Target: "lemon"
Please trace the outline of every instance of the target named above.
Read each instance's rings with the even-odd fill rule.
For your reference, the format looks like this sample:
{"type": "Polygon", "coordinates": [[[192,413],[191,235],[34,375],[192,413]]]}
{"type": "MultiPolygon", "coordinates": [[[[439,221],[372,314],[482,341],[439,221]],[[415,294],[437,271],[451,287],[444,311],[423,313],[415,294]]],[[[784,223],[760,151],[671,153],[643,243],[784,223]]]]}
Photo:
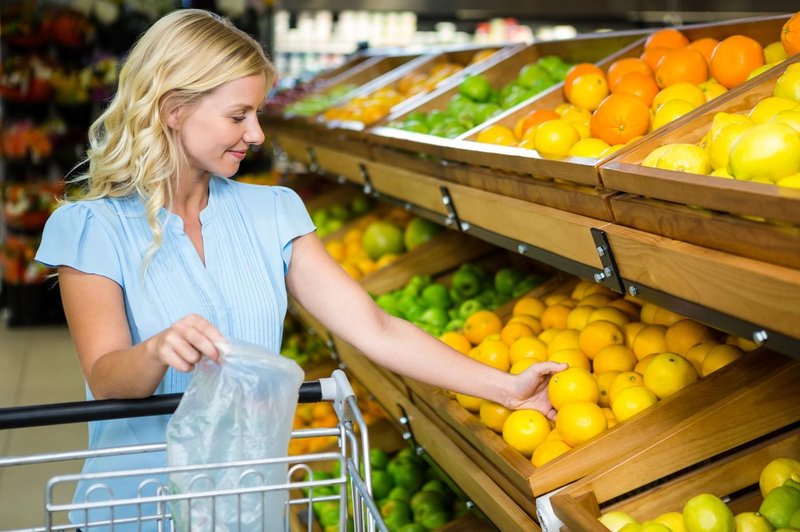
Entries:
{"type": "Polygon", "coordinates": [[[567,443],[562,440],[556,439],[543,441],[534,451],[532,455],[531,462],[536,468],[546,463],[571,450],[571,448],[567,443]]]}
{"type": "Polygon", "coordinates": [[[751,71],[748,75],[746,79],[747,81],[769,70],[779,63],[775,62],[773,63],[767,63],[756,68],[751,71]]]}
{"type": "Polygon", "coordinates": [[[618,421],[622,422],[656,403],[658,399],[654,392],[644,386],[636,385],[624,388],[616,394],[611,402],[611,408],[618,421]]]}
{"type": "Polygon", "coordinates": [[[787,176],[800,172],[800,135],[788,125],[777,123],[758,124],[739,137],[730,150],[729,171],[735,178],[745,180],[753,180],[757,178],[763,178],[776,182],[787,176]]]}
{"type": "Polygon", "coordinates": [[[782,61],[788,58],[788,55],[781,41],[776,41],[771,43],[764,48],[764,52],[765,58],[766,63],[774,63],[782,61]]]}
{"type": "Polygon", "coordinates": [[[800,70],[793,71],[787,70],[776,82],[773,92],[773,96],[792,100],[796,102],[800,102],[800,70]]]}
{"type": "Polygon", "coordinates": [[[748,115],[748,118],[755,124],[762,124],[767,122],[777,113],[781,111],[791,110],[797,105],[796,101],[781,97],[773,96],[765,98],[755,105],[748,115]]]}
{"type": "Polygon", "coordinates": [[[673,394],[696,381],[698,377],[697,371],[687,359],[675,353],[666,352],[655,355],[649,362],[643,376],[644,385],[662,399],[673,394]]]}
{"type": "Polygon", "coordinates": [[[593,306],[586,305],[582,306],[578,306],[569,313],[567,317],[567,327],[576,330],[582,330],[586,325],[588,323],[589,317],[597,308],[593,306]]]}
{"type": "Polygon", "coordinates": [[[625,512],[616,510],[604,513],[597,519],[607,528],[613,532],[617,532],[625,525],[633,523],[634,525],[638,521],[629,514],[625,512]]]}
{"type": "Polygon", "coordinates": [[[800,172],[783,178],[777,182],[778,187],[779,186],[793,188],[800,188],[800,172]]]}
{"type": "Polygon", "coordinates": [[[710,328],[691,319],[683,319],[668,327],[665,336],[666,346],[668,351],[673,352],[685,357],[691,347],[702,342],[715,340],[715,336],[713,332],[710,328]]]}
{"type": "Polygon", "coordinates": [[[709,155],[705,150],[694,144],[677,143],[675,144],[669,144],[656,149],[643,161],[642,165],[668,170],[691,173],[706,175],[710,173],[712,169],[709,155]],[[654,160],[650,158],[657,152],[658,152],[654,160]]]}
{"type": "Polygon", "coordinates": [[[617,324],[601,319],[587,324],[579,333],[579,348],[586,354],[589,359],[593,359],[600,350],[610,345],[624,345],[625,341],[625,333],[617,324]]]}
{"type": "Polygon", "coordinates": [[[600,406],[596,402],[582,401],[576,401],[565,404],[558,412],[556,418],[556,426],[566,443],[573,447],[598,435],[607,429],[608,421],[600,406]]]}
{"type": "Polygon", "coordinates": [[[547,419],[541,412],[531,409],[524,409],[512,412],[506,419],[503,424],[502,431],[502,437],[509,445],[525,456],[531,457],[536,448],[544,441],[550,431],[550,425],[547,419]]]}
{"type": "Polygon", "coordinates": [[[595,138],[582,138],[570,148],[569,153],[570,156],[590,158],[601,158],[603,153],[610,147],[605,141],[595,138]]]}
{"type": "Polygon", "coordinates": [[[697,85],[702,91],[705,97],[705,101],[707,102],[723,94],[728,91],[727,87],[719,83],[714,78],[707,81],[697,85]]]}
{"type": "Polygon", "coordinates": [[[680,99],[692,104],[696,107],[701,105],[706,102],[706,97],[702,89],[696,85],[688,82],[680,82],[666,87],[656,94],[652,103],[652,109],[657,111],[663,103],[673,99],[680,99]]]}
{"type": "Polygon", "coordinates": [[[498,433],[502,433],[502,428],[505,421],[512,411],[499,404],[490,401],[484,400],[480,403],[479,412],[479,417],[484,424],[492,430],[498,433]]]}
{"type": "Polygon", "coordinates": [[[643,387],[643,380],[642,375],[634,371],[620,372],[613,380],[608,389],[608,399],[610,404],[613,405],[618,395],[625,389],[632,387],[639,386],[643,387]]]}
{"type": "Polygon", "coordinates": [[[547,158],[562,158],[568,155],[570,150],[581,138],[580,134],[573,124],[564,119],[557,119],[548,121],[541,124],[537,128],[534,140],[534,145],[539,154],[547,158]]]}
{"type": "Polygon", "coordinates": [[[795,489],[787,485],[782,485],[773,489],[764,497],[763,501],[758,510],[769,522],[774,528],[781,528],[788,527],[794,513],[800,509],[800,489],[795,489]]]}
{"type": "Polygon", "coordinates": [[[791,478],[800,482],[800,461],[793,458],[785,457],[780,457],[772,460],[761,471],[759,479],[759,486],[762,496],[765,497],[773,489],[782,485],[787,480],[791,478]]]}
{"type": "Polygon", "coordinates": [[[729,179],[734,179],[734,177],[730,175],[730,174],[727,169],[728,168],[720,168],[713,170],[709,175],[722,178],[729,179]]]}
{"type": "Polygon", "coordinates": [[[656,517],[653,521],[669,527],[672,532],[687,532],[682,512],[669,512],[656,517]]]}
{"type": "Polygon", "coordinates": [[[732,124],[721,129],[710,141],[708,145],[708,152],[712,168],[716,170],[723,169],[727,169],[731,147],[741,136],[744,133],[750,129],[753,125],[741,124],[732,124]]]}
{"type": "Polygon", "coordinates": [[[793,128],[796,132],[800,133],[800,109],[794,108],[796,109],[785,110],[777,112],[769,119],[769,123],[780,123],[785,124],[793,128]]]}
{"type": "Polygon", "coordinates": [[[704,377],[742,357],[745,353],[740,347],[727,344],[722,344],[710,348],[703,358],[701,366],[701,375],[704,377]]]}
{"type": "Polygon", "coordinates": [[[673,99],[665,102],[656,111],[651,124],[651,132],[671,122],[695,109],[698,105],[679,99],[673,99]]]}
{"type": "Polygon", "coordinates": [[[735,516],[736,532],[771,532],[774,530],[767,519],[763,516],[756,512],[743,512],[735,516]]]}
{"type": "Polygon", "coordinates": [[[710,127],[705,138],[706,143],[710,142],[722,129],[734,124],[743,124],[752,126],[753,124],[751,120],[746,116],[741,114],[721,112],[717,112],[714,116],[710,127]]]}
{"type": "Polygon", "coordinates": [[[704,493],[692,497],[684,506],[683,511],[684,519],[687,529],[693,532],[706,532],[729,531],[735,530],[734,516],[732,512],[723,501],[713,494],[704,493]]]}

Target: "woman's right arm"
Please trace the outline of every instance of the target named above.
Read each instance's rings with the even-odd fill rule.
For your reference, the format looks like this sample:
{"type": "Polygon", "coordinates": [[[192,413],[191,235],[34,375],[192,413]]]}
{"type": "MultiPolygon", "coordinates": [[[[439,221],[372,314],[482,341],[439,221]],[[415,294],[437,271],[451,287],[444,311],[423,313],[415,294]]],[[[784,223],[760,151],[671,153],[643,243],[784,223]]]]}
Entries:
{"type": "Polygon", "coordinates": [[[154,393],[169,365],[180,371],[190,371],[203,355],[218,361],[219,354],[214,344],[224,338],[217,329],[205,319],[197,315],[186,316],[160,333],[149,338],[136,345],[132,345],[121,287],[115,282],[103,276],[85,273],[70,267],[62,266],[57,270],[64,309],[71,335],[77,351],[80,367],[95,399],[148,397],[154,393]]]}

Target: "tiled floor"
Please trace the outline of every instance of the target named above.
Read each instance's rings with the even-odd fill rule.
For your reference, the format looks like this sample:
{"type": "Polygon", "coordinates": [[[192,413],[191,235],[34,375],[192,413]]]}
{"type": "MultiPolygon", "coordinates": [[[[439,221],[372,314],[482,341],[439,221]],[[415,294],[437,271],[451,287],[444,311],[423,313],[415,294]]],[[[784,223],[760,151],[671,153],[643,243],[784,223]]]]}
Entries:
{"type": "MultiPolygon", "coordinates": [[[[66,326],[24,328],[8,328],[0,322],[0,408],[16,406],[85,400],[83,381],[72,344],[66,326]]],[[[47,480],[53,476],[80,471],[80,462],[62,462],[37,465],[0,468],[0,530],[23,527],[42,526],[44,522],[44,493],[47,480]]],[[[87,445],[87,432],[85,423],[47,427],[0,431],[0,457],[25,456],[40,453],[85,449],[87,445]]]]}

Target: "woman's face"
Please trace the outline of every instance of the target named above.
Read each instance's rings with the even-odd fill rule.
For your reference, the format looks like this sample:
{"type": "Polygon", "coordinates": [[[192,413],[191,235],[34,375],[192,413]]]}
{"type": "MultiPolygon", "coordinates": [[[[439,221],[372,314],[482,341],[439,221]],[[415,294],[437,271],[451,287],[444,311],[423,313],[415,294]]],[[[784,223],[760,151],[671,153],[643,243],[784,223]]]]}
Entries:
{"type": "Polygon", "coordinates": [[[258,114],[266,97],[266,83],[263,75],[253,75],[226,83],[191,106],[180,109],[169,117],[169,125],[179,131],[182,144],[188,160],[188,168],[183,169],[184,175],[189,178],[200,177],[211,174],[227,178],[235,175],[250,146],[263,144],[265,137],[258,118],[258,114]]]}

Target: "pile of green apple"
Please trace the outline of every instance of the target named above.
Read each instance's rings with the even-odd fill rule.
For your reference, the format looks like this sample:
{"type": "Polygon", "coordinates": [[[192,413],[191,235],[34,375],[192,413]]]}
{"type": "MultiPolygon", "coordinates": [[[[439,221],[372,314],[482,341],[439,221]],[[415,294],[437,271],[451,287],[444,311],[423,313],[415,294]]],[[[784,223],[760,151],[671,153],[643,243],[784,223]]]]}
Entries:
{"type": "Polygon", "coordinates": [[[494,309],[513,298],[519,297],[539,285],[544,280],[540,275],[526,275],[519,270],[512,267],[501,268],[492,275],[480,266],[472,264],[462,264],[452,276],[449,286],[432,280],[431,276],[419,275],[415,276],[402,288],[376,296],[376,303],[388,313],[408,320],[437,337],[448,331],[458,331],[463,329],[464,321],[475,312],[484,309],[494,309]]]}
{"type": "Polygon", "coordinates": [[[327,109],[357,87],[351,84],[336,85],[323,93],[308,95],[310,96],[286,106],[286,113],[299,116],[313,116],[327,109]]]}
{"type": "Polygon", "coordinates": [[[316,227],[318,236],[322,238],[344,226],[348,222],[359,216],[363,215],[371,211],[374,207],[374,203],[366,196],[361,195],[353,197],[349,202],[339,203],[324,207],[312,210],[310,214],[312,221],[316,227]]]}
{"type": "Polygon", "coordinates": [[[516,78],[501,88],[493,88],[487,78],[481,75],[473,75],[468,77],[459,85],[457,94],[453,96],[444,110],[434,110],[427,113],[419,112],[412,112],[401,122],[393,123],[389,126],[409,131],[449,138],[454,138],[479,125],[495,115],[520,103],[563,81],[567,71],[573,65],[556,56],[550,55],[522,67],[516,78]]]}

